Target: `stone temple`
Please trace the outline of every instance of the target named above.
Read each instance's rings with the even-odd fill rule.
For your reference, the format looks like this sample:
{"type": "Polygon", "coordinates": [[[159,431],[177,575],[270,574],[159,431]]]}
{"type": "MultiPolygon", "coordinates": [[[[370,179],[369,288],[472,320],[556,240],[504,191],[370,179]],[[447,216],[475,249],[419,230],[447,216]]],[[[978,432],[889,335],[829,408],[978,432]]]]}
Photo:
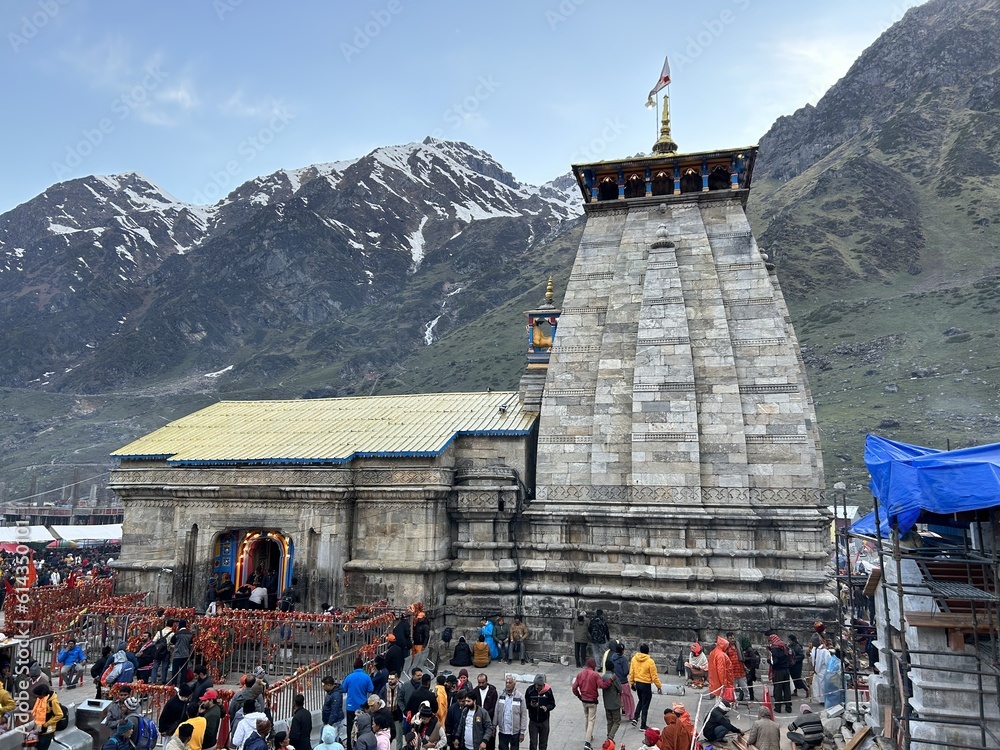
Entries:
{"type": "Polygon", "coordinates": [[[817,427],[800,351],[773,268],[757,246],[745,214],[757,147],[680,154],[671,138],[666,105],[661,135],[651,156],[573,166],[585,203],[586,225],[561,309],[551,293],[528,316],[528,365],[518,392],[218,404],[174,422],[115,452],[121,463],[111,482],[126,507],[121,572],[127,586],[156,591],[176,603],[198,604],[210,573],[228,572],[241,584],[260,564],[279,573],[282,588],[296,576],[307,606],[356,603],[386,596],[400,604],[422,600],[438,624],[472,625],[485,615],[522,613],[537,640],[554,645],[570,639],[569,620],[575,611],[605,609],[614,635],[674,646],[718,630],[807,629],[836,604],[829,588],[831,539],[817,427]]]}

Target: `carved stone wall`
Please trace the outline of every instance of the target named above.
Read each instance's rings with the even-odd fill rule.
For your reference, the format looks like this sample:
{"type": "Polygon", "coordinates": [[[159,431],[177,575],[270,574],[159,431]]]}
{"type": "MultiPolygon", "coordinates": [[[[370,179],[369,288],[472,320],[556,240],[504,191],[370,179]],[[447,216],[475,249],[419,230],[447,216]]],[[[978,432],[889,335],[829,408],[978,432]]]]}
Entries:
{"type": "Polygon", "coordinates": [[[484,561],[488,556],[471,548],[482,539],[506,540],[510,520],[520,506],[529,447],[527,437],[462,437],[435,459],[416,460],[359,459],[343,467],[242,466],[213,467],[171,467],[160,461],[124,461],[112,478],[112,487],[124,502],[123,549],[118,565],[126,588],[160,592],[163,601],[201,606],[218,535],[229,530],[270,528],[291,538],[295,546],[294,570],[306,595],[305,607],[316,610],[323,601],[347,605],[385,598],[403,605],[422,600],[430,608],[446,604],[446,580],[453,563],[484,561]],[[469,554],[456,554],[455,545],[464,541],[469,554]],[[497,476],[503,481],[499,492],[490,491],[497,476]],[[477,515],[465,525],[456,520],[477,515]],[[456,518],[449,518],[450,502],[456,518]]]}
{"type": "Polygon", "coordinates": [[[519,548],[523,607],[548,638],[564,639],[573,610],[603,608],[624,634],[673,644],[692,639],[699,629],[722,627],[760,631],[770,627],[806,627],[836,604],[828,590],[830,537],[814,411],[799,350],[778,285],[761,256],[738,195],[708,194],[677,201],[590,211],[562,308],[559,337],[550,360],[540,414],[535,496],[524,512],[519,548]]]}

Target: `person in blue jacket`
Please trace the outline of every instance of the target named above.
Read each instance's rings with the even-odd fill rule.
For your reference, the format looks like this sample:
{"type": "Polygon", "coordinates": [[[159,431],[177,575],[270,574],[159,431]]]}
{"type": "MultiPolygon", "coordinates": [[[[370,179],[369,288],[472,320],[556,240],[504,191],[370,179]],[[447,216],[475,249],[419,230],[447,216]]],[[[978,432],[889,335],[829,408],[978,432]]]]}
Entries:
{"type": "Polygon", "coordinates": [[[373,684],[371,678],[365,670],[362,660],[359,658],[354,661],[354,670],[343,680],[342,689],[345,695],[346,729],[348,750],[350,750],[352,730],[356,712],[363,709],[369,695],[373,693],[373,684]]]}
{"type": "Polygon", "coordinates": [[[492,621],[485,617],[481,620],[481,627],[478,633],[485,637],[485,641],[489,647],[490,651],[491,660],[495,660],[499,658],[499,650],[494,635],[494,625],[492,621]]]}
{"type": "Polygon", "coordinates": [[[324,725],[334,728],[336,732],[335,737],[341,736],[343,732],[345,719],[344,708],[344,694],[341,686],[331,674],[322,678],[322,687],[326,694],[322,709],[322,721],[324,725]]]}
{"type": "Polygon", "coordinates": [[[79,646],[74,638],[69,638],[64,648],[60,650],[57,656],[57,662],[61,668],[61,674],[64,681],[69,689],[75,688],[79,676],[86,661],[86,655],[82,648],[79,646]]]}

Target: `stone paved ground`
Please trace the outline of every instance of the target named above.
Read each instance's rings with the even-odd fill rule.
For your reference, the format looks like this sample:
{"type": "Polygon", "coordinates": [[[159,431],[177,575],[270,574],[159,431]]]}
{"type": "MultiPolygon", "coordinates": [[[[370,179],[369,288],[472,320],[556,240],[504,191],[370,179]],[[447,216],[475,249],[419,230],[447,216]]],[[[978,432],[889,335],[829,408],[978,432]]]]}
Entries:
{"type": "MultiPolygon", "coordinates": [[[[579,670],[574,667],[546,662],[527,666],[495,663],[483,670],[469,668],[473,683],[478,672],[485,672],[489,677],[490,682],[502,691],[505,673],[511,671],[519,677],[523,674],[525,681],[518,680],[518,688],[523,694],[536,672],[544,673],[553,689],[557,705],[551,719],[549,750],[582,750],[584,739],[584,723],[582,705],[571,691],[571,681],[579,670]]],[[[700,702],[702,706],[702,719],[714,703],[700,698],[705,691],[687,690],[685,695],[658,695],[654,690],[649,715],[652,726],[662,727],[662,712],[676,701],[683,702],[694,718],[700,702]]],[[[642,731],[626,722],[619,730],[616,740],[619,749],[623,741],[627,750],[638,750],[642,740],[642,731]]],[[[731,719],[735,725],[748,730],[756,716],[758,704],[750,708],[741,704],[738,714],[731,719]]],[[[776,717],[782,726],[782,750],[792,750],[792,745],[785,737],[784,728],[798,712],[803,699],[793,699],[793,714],[782,714],[776,717]]],[[[598,750],[606,737],[606,723],[603,705],[599,705],[593,747],[598,750]]],[[[673,675],[665,677],[661,671],[660,677],[663,684],[680,685],[684,682],[683,678],[673,675]]],[[[521,748],[528,749],[527,735],[521,748]]],[[[442,664],[443,669],[458,670],[442,664]]],[[[761,698],[759,689],[755,697],[761,698]]]]}

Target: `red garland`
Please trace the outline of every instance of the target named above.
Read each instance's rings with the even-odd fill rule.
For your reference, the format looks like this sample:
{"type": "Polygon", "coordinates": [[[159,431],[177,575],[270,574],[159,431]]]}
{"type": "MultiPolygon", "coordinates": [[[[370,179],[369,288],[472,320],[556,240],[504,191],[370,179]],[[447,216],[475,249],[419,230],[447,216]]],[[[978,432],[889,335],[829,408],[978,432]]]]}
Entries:
{"type": "MultiPolygon", "coordinates": [[[[154,632],[162,627],[163,617],[186,620],[194,635],[193,646],[209,666],[215,680],[222,681],[226,676],[219,673],[219,667],[232,655],[234,644],[267,639],[271,632],[284,624],[311,623],[370,635],[359,651],[362,660],[369,661],[382,649],[389,626],[402,614],[412,614],[424,610],[421,603],[414,604],[403,613],[390,608],[386,600],[358,606],[349,612],[336,615],[295,612],[288,613],[254,610],[223,610],[217,616],[198,616],[192,608],[143,606],[144,593],[111,596],[113,580],[100,579],[72,586],[40,587],[29,590],[31,597],[26,618],[16,608],[16,597],[10,596],[5,604],[7,618],[34,619],[32,633],[38,635],[62,632],[80,627],[87,616],[107,618],[108,629],[116,633],[123,620],[127,620],[126,645],[133,652],[139,647],[144,631],[154,632]]],[[[169,697],[173,688],[161,686],[143,686],[143,694],[169,697]]],[[[313,666],[314,662],[275,684],[280,689],[296,680],[301,673],[313,666]]],[[[281,648],[281,642],[274,642],[271,649],[281,648]]]]}
{"type": "Polygon", "coordinates": [[[16,621],[31,622],[30,631],[32,636],[58,632],[64,629],[65,616],[60,617],[61,613],[68,610],[78,613],[83,608],[110,597],[114,583],[113,578],[77,581],[73,586],[62,584],[55,586],[40,586],[8,592],[4,602],[4,609],[5,622],[12,623],[16,621]]]}

